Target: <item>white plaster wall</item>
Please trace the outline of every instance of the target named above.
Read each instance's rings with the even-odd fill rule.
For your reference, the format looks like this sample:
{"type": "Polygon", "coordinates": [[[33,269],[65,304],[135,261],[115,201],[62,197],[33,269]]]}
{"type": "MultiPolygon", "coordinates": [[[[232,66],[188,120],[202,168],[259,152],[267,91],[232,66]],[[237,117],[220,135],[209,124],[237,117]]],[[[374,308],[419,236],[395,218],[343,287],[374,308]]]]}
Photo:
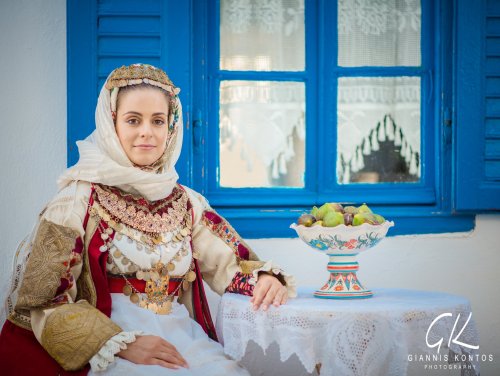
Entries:
{"type": "Polygon", "coordinates": [[[0,0],[0,70],[1,74],[0,99],[0,155],[1,159],[0,208],[0,295],[2,303],[5,297],[6,283],[9,278],[11,260],[17,244],[30,229],[43,205],[57,192],[56,179],[66,165],[66,2],[62,0],[0,0]]]}
{"type": "MultiPolygon", "coordinates": [[[[12,256],[17,244],[31,227],[39,211],[56,191],[55,181],[66,165],[66,49],[65,0],[1,0],[0,5],[0,64],[3,85],[0,90],[1,135],[0,140],[1,171],[0,202],[0,300],[4,301],[12,256]]],[[[385,240],[374,249],[360,255],[360,278],[368,287],[401,287],[415,289],[444,291],[465,296],[470,300],[481,337],[480,352],[494,354],[494,362],[482,364],[482,375],[498,375],[500,371],[500,296],[498,292],[500,281],[498,269],[500,262],[500,215],[482,215],[477,217],[477,227],[472,233],[391,237],[385,240]]],[[[274,260],[296,276],[300,285],[322,286],[326,279],[326,256],[311,250],[297,239],[259,239],[248,241],[262,258],[274,260]]],[[[299,374],[296,358],[283,374],[292,375],[299,374]]],[[[216,307],[218,299],[210,295],[211,306],[216,307]]],[[[273,375],[277,369],[272,365],[273,375]]]]}

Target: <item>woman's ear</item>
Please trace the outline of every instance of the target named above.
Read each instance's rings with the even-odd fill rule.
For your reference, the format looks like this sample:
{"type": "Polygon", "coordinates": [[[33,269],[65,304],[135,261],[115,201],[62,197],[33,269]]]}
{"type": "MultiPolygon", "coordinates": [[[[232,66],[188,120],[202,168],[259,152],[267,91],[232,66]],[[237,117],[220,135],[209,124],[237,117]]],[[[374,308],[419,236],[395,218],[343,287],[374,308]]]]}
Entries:
{"type": "Polygon", "coordinates": [[[113,122],[116,126],[116,118],[117,116],[116,111],[111,111],[112,118],[113,120],[113,122]]]}

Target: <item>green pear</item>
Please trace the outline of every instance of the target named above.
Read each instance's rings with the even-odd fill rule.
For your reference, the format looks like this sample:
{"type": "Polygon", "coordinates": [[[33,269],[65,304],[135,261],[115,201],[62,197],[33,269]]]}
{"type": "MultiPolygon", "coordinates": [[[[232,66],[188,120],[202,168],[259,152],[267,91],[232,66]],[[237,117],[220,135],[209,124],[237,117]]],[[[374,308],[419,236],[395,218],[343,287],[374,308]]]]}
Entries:
{"type": "Polygon", "coordinates": [[[303,225],[307,227],[311,227],[316,221],[316,219],[313,215],[309,214],[302,214],[298,219],[298,221],[297,221],[299,225],[303,225]]]}
{"type": "Polygon", "coordinates": [[[348,206],[344,207],[344,213],[348,213],[353,215],[353,216],[358,213],[358,208],[357,208],[354,206],[348,206]]]}
{"type": "Polygon", "coordinates": [[[344,224],[344,217],[342,213],[332,211],[327,213],[323,219],[323,226],[328,227],[334,227],[341,224],[344,224]]]}
{"type": "Polygon", "coordinates": [[[378,224],[373,213],[359,213],[355,215],[354,216],[352,223],[353,226],[358,226],[364,223],[374,224],[378,224]]]}
{"type": "Polygon", "coordinates": [[[382,216],[378,214],[374,214],[375,219],[379,225],[380,224],[381,224],[385,222],[385,218],[382,216]]]}
{"type": "Polygon", "coordinates": [[[319,221],[314,222],[312,226],[323,226],[323,221],[321,220],[317,220],[319,221]]]}
{"type": "Polygon", "coordinates": [[[329,207],[331,211],[334,210],[332,211],[343,213],[344,211],[344,209],[342,205],[338,203],[328,203],[329,207]]]}
{"type": "Polygon", "coordinates": [[[318,218],[318,214],[319,208],[315,206],[314,206],[311,211],[310,214],[314,216],[316,218],[318,218]]]}
{"type": "Polygon", "coordinates": [[[328,204],[323,204],[316,212],[315,217],[319,220],[320,220],[324,219],[325,215],[330,211],[329,208],[328,204]]]}
{"type": "Polygon", "coordinates": [[[369,205],[364,204],[358,207],[358,213],[372,213],[372,210],[367,206],[369,205]]]}

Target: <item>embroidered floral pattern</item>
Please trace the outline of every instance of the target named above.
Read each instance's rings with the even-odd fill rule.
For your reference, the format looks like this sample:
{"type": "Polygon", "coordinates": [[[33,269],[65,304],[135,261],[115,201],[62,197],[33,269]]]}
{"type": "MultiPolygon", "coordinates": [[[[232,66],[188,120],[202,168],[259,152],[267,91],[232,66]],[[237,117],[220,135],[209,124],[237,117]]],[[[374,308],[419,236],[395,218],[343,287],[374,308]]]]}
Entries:
{"type": "Polygon", "coordinates": [[[39,227],[27,265],[16,306],[16,310],[43,307],[50,304],[66,302],[67,298],[64,293],[74,285],[74,279],[71,273],[71,267],[81,262],[82,242],[76,230],[54,224],[46,220],[42,220],[39,227]]]}
{"type": "Polygon", "coordinates": [[[230,285],[226,288],[226,292],[237,293],[242,295],[253,296],[253,292],[254,286],[248,283],[252,276],[251,274],[244,274],[240,272],[237,272],[234,277],[230,285]]]}
{"type": "Polygon", "coordinates": [[[225,219],[214,212],[206,210],[203,214],[202,221],[210,230],[213,233],[226,242],[232,249],[238,259],[248,260],[250,256],[251,252],[249,248],[244,243],[239,235],[225,219]]]}

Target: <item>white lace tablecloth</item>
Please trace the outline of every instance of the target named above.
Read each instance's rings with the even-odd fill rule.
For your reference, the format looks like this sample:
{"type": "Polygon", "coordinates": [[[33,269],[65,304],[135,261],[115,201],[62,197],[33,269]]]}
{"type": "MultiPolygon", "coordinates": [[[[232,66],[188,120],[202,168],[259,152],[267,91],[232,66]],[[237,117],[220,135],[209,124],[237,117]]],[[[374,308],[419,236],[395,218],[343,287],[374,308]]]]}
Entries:
{"type": "Polygon", "coordinates": [[[272,342],[276,342],[280,350],[280,358],[282,363],[295,353],[308,372],[312,372],[317,365],[321,364],[321,375],[406,375],[409,366],[422,368],[422,374],[428,374],[424,367],[431,365],[435,367],[458,367],[463,375],[474,375],[479,373],[479,365],[474,356],[478,351],[452,342],[447,346],[459,313],[460,316],[452,336],[460,342],[470,345],[479,345],[479,339],[473,315],[465,326],[471,310],[468,300],[462,297],[445,293],[396,289],[374,289],[374,298],[351,300],[332,300],[313,298],[313,289],[300,288],[297,299],[290,299],[287,304],[278,308],[272,307],[266,312],[259,310],[254,312],[247,296],[227,293],[222,297],[217,318],[217,333],[227,354],[237,360],[243,359],[249,341],[254,341],[265,351],[272,342]],[[436,347],[430,349],[426,343],[426,335],[430,325],[438,316],[445,313],[452,313],[436,321],[429,332],[427,339],[431,346],[443,338],[439,354],[436,347]],[[431,356],[430,361],[426,360],[425,356],[431,356]]]}

